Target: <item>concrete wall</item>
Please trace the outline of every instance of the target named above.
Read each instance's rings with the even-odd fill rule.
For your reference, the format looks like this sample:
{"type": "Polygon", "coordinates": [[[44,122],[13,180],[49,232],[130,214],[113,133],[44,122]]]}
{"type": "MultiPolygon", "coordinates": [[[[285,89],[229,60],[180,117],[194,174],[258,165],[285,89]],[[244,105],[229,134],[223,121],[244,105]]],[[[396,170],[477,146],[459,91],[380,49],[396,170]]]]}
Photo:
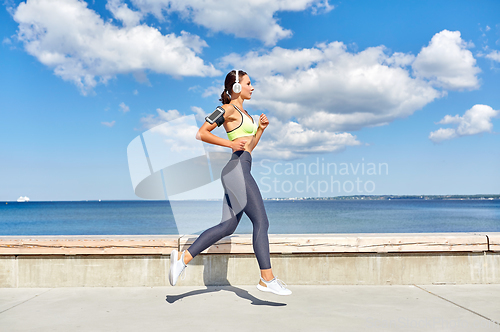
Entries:
{"type": "MultiPolygon", "coordinates": [[[[270,235],[272,268],[275,275],[290,285],[311,284],[345,285],[350,284],[378,285],[397,284],[471,284],[500,283],[500,257],[499,234],[444,233],[440,234],[330,234],[270,235]]],[[[168,286],[169,254],[172,248],[185,249],[197,236],[169,237],[98,237],[89,237],[0,237],[0,287],[50,287],[101,286],[113,287],[134,286],[168,286]]],[[[178,285],[225,285],[232,284],[247,285],[257,284],[260,272],[251,244],[251,235],[234,235],[221,240],[193,259],[187,267],[185,280],[180,279],[178,285]]]]}

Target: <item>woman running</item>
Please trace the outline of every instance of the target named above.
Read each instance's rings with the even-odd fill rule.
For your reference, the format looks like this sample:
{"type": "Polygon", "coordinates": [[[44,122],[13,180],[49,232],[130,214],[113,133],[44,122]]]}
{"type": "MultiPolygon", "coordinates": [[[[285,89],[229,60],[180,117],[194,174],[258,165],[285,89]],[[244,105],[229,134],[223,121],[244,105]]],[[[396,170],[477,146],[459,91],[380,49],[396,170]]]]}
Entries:
{"type": "Polygon", "coordinates": [[[251,153],[259,141],[269,122],[265,114],[260,114],[259,124],[255,123],[253,119],[243,108],[243,102],[250,99],[254,89],[246,72],[239,70],[227,73],[225,80],[225,89],[220,96],[224,112],[222,120],[229,139],[220,138],[210,132],[220,123],[213,123],[205,122],[198,131],[197,138],[205,142],[231,148],[233,152],[231,158],[222,170],[221,181],[224,189],[223,210],[222,220],[219,224],[204,231],[189,248],[181,253],[174,249],[171,254],[169,280],[172,286],[175,285],[180,275],[194,257],[224,237],[233,234],[243,214],[247,214],[253,225],[253,234],[252,239],[254,251],[261,271],[261,277],[257,287],[260,291],[270,292],[280,295],[288,295],[292,293],[281,280],[274,276],[271,269],[268,233],[269,223],[260,191],[251,173],[252,158],[251,153]]]}

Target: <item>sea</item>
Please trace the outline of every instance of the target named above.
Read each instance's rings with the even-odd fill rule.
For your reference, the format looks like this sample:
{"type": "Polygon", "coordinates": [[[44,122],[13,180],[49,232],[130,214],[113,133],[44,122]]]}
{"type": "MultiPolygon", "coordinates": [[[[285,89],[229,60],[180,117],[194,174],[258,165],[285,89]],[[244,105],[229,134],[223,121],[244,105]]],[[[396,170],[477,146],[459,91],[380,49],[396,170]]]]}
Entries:
{"type": "MultiPolygon", "coordinates": [[[[439,200],[394,199],[390,200],[264,200],[270,225],[269,234],[357,233],[422,233],[445,232],[500,232],[500,200],[439,200]]],[[[131,200],[110,201],[0,202],[0,235],[160,235],[178,235],[181,228],[176,222],[170,201],[131,200]]],[[[191,201],[175,202],[190,211],[189,217],[205,229],[220,222],[222,211],[222,201],[191,201]]],[[[252,234],[252,224],[248,217],[243,216],[234,234],[252,234]]]]}

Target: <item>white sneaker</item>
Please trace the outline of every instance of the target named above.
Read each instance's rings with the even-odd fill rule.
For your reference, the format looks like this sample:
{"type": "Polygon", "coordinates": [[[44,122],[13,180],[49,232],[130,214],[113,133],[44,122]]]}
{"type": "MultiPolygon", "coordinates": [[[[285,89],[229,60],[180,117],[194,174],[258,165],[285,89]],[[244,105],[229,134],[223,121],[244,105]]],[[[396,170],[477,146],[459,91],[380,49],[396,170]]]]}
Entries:
{"type": "Polygon", "coordinates": [[[257,285],[257,289],[258,289],[265,292],[271,292],[278,295],[289,295],[293,293],[288,289],[285,287],[287,286],[283,281],[279,279],[275,276],[271,281],[265,281],[261,276],[261,279],[266,286],[262,286],[260,283],[257,285]]]}
{"type": "MultiPolygon", "coordinates": [[[[171,253],[170,258],[170,262],[169,281],[172,286],[176,284],[178,279],[181,274],[185,269],[187,266],[184,262],[184,260],[185,250],[182,254],[180,259],[178,259],[178,251],[174,249],[171,253]]],[[[182,279],[183,281],[185,278],[185,273],[182,279]]]]}

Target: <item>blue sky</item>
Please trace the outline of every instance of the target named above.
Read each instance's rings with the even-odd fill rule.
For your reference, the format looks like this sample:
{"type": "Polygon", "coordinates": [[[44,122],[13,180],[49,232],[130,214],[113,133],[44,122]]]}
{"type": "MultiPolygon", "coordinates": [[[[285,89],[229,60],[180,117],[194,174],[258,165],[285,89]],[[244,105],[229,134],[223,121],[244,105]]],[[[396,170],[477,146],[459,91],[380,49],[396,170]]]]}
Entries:
{"type": "MultiPolygon", "coordinates": [[[[234,68],[247,70],[256,90],[246,109],[255,116],[265,113],[271,121],[253,155],[253,173],[265,197],[331,196],[365,194],[497,194],[500,183],[500,128],[500,3],[496,1],[332,1],[301,0],[265,3],[224,1],[84,1],[68,0],[63,3],[45,0],[21,2],[6,0],[0,12],[0,59],[2,64],[0,86],[1,142],[0,200],[9,201],[25,195],[36,201],[58,200],[136,199],[129,172],[127,146],[138,135],[177,116],[194,114],[198,123],[217,106],[225,73],[234,68]],[[329,164],[337,166],[337,173],[315,174],[315,167],[329,164]],[[381,165],[383,171],[367,173],[368,168],[381,165]]],[[[201,198],[221,194],[220,183],[213,183],[191,197],[201,198]]],[[[222,127],[213,132],[225,138],[222,127]]]]}

